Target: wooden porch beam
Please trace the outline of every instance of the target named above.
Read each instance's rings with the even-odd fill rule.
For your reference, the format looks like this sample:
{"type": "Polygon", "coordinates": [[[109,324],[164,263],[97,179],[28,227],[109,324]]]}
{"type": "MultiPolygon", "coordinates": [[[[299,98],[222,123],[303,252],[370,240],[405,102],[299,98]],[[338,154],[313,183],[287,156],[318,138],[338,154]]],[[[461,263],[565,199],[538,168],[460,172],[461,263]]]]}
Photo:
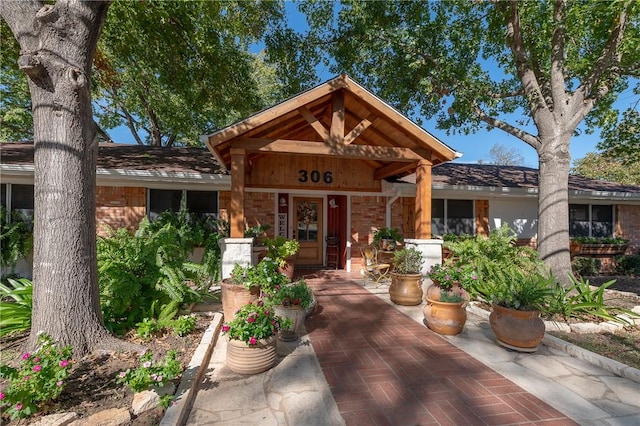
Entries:
{"type": "Polygon", "coordinates": [[[372,124],[379,118],[374,118],[373,121],[368,120],[371,116],[373,119],[373,115],[371,112],[368,116],[361,120],[359,124],[358,124],[345,136],[344,141],[344,145],[349,145],[372,124]]]}
{"type": "Polygon", "coordinates": [[[418,165],[417,161],[410,163],[393,163],[378,169],[374,173],[374,179],[382,179],[402,173],[407,171],[411,171],[415,170],[418,165]]]}
{"type": "Polygon", "coordinates": [[[329,131],[325,127],[305,106],[298,108],[298,111],[318,134],[321,136],[324,141],[328,140],[330,135],[329,131]]]}
{"type": "Polygon", "coordinates": [[[346,117],[344,93],[342,90],[332,93],[332,116],[330,132],[329,144],[334,146],[343,144],[345,133],[345,125],[346,117]]]}
{"type": "Polygon", "coordinates": [[[244,238],[244,203],[245,181],[245,174],[246,154],[245,150],[232,148],[231,153],[231,196],[229,209],[230,223],[230,238],[244,238]]]}
{"type": "Polygon", "coordinates": [[[263,152],[333,156],[345,158],[398,162],[414,162],[424,158],[409,148],[373,146],[365,145],[343,145],[331,146],[322,142],[315,142],[299,140],[290,140],[247,138],[238,141],[235,145],[238,149],[243,149],[249,152],[263,152]]]}
{"type": "Polygon", "coordinates": [[[416,175],[415,228],[415,239],[431,239],[431,233],[431,175],[432,163],[426,160],[421,160],[416,170],[416,175]]]}

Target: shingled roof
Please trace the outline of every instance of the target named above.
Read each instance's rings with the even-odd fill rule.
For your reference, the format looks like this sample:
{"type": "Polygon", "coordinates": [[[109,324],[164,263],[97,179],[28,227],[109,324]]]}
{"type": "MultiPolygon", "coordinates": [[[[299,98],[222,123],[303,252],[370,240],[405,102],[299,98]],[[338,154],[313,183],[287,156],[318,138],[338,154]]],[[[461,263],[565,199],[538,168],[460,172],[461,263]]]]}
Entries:
{"type": "MultiPolygon", "coordinates": [[[[98,168],[116,170],[158,171],[211,174],[227,174],[226,170],[218,164],[213,155],[206,148],[166,148],[108,143],[99,145],[98,168]]],[[[455,163],[449,162],[433,166],[432,178],[434,187],[481,187],[536,188],[538,184],[538,170],[526,167],[455,163]]],[[[640,194],[640,186],[625,185],[617,183],[591,179],[570,174],[569,181],[569,189],[579,191],[640,194]]],[[[0,143],[0,164],[33,166],[33,143],[18,142],[20,143],[0,143]]],[[[415,184],[415,174],[404,177],[399,182],[415,184]]]]}

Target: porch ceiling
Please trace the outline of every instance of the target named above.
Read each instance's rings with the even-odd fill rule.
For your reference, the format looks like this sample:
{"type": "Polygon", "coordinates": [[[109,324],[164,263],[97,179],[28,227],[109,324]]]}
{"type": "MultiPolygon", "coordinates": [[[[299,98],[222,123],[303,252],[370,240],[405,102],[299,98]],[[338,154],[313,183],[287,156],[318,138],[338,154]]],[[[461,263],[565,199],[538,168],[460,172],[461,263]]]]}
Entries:
{"type": "Polygon", "coordinates": [[[369,167],[375,169],[375,178],[380,179],[394,176],[400,177],[414,172],[419,161],[424,159],[436,164],[454,159],[457,153],[344,74],[323,84],[217,132],[202,138],[208,148],[228,170],[231,166],[231,149],[243,149],[249,162],[260,156],[276,153],[285,153],[299,155],[328,156],[360,160],[369,167]]]}

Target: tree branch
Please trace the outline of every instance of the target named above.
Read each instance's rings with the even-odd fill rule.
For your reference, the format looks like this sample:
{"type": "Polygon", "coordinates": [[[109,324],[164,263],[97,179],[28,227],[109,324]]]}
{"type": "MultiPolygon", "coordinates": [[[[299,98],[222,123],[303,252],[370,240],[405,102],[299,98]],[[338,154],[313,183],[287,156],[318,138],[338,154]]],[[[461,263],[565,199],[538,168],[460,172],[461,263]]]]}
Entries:
{"type": "Polygon", "coordinates": [[[537,137],[503,121],[489,116],[480,108],[476,105],[475,110],[478,117],[484,122],[491,126],[499,129],[523,141],[532,147],[537,151],[541,146],[541,144],[537,137]]]}
{"type": "Polygon", "coordinates": [[[565,81],[563,69],[564,65],[565,43],[566,32],[565,23],[566,0],[556,0],[554,4],[554,10],[553,19],[555,23],[552,39],[552,50],[550,78],[551,86],[551,94],[553,101],[553,110],[564,113],[567,107],[566,100],[565,85],[565,81]]]}
{"type": "Polygon", "coordinates": [[[507,38],[516,66],[517,73],[522,85],[533,116],[538,109],[548,109],[539,83],[533,71],[528,63],[522,32],[518,9],[517,1],[511,0],[507,6],[502,7],[509,7],[505,17],[507,29],[507,38]]]}
{"type": "Polygon", "coordinates": [[[17,39],[20,44],[21,50],[26,51],[35,51],[38,47],[38,36],[34,29],[34,22],[39,11],[43,6],[42,2],[33,0],[29,1],[10,1],[2,0],[0,3],[0,15],[6,22],[15,36],[20,35],[17,39]],[[26,19],[25,16],[31,16],[31,19],[26,19]]]}
{"type": "Polygon", "coordinates": [[[577,110],[584,108],[589,110],[601,99],[609,92],[611,83],[607,85],[601,83],[599,88],[594,91],[596,84],[598,84],[606,72],[612,82],[619,73],[619,69],[621,54],[618,50],[623,39],[627,23],[627,10],[631,5],[633,0],[627,0],[622,11],[618,17],[613,19],[613,24],[609,38],[606,43],[590,74],[584,80],[580,87],[577,88],[571,106],[575,116],[577,110]]]}

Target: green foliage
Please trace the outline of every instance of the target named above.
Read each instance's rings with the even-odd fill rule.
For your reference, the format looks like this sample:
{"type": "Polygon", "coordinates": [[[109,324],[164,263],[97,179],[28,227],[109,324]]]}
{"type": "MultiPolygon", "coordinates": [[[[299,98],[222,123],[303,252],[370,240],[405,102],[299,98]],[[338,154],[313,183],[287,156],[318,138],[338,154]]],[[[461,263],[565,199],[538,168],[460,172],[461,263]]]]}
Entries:
{"type": "MultiPolygon", "coordinates": [[[[182,367],[177,357],[177,351],[170,350],[162,361],[155,361],[151,351],[146,351],[142,353],[139,359],[141,364],[133,369],[128,369],[118,374],[117,378],[117,382],[126,384],[134,392],[139,392],[157,387],[162,387],[166,383],[171,381],[178,377],[182,374],[182,367]]],[[[162,400],[162,405],[166,408],[173,397],[171,396],[162,400]]]]}
{"type": "Polygon", "coordinates": [[[148,317],[149,312],[173,302],[178,304],[187,303],[198,300],[199,295],[185,283],[198,281],[200,277],[192,263],[187,261],[189,253],[189,247],[179,229],[169,223],[154,230],[145,217],[136,233],[132,234],[125,229],[112,231],[109,237],[98,237],[98,259],[99,281],[102,308],[106,325],[113,330],[120,331],[130,327],[148,317]]]}
{"type": "Polygon", "coordinates": [[[373,234],[373,243],[376,247],[380,247],[382,239],[397,241],[395,242],[402,242],[403,238],[398,229],[394,228],[388,228],[382,227],[384,228],[378,228],[373,234]]]}
{"type": "Polygon", "coordinates": [[[486,300],[504,307],[519,310],[541,310],[548,302],[551,293],[551,289],[555,284],[553,276],[544,275],[537,272],[526,271],[515,267],[496,263],[488,262],[481,265],[475,291],[486,300]]]}
{"type": "Polygon", "coordinates": [[[394,266],[393,272],[401,274],[417,274],[421,273],[424,260],[421,252],[414,247],[406,248],[406,247],[394,252],[393,264],[394,266]]]}
{"type": "Polygon", "coordinates": [[[221,128],[267,106],[263,101],[255,72],[256,67],[266,67],[263,61],[250,52],[250,46],[261,42],[271,27],[282,25],[283,7],[282,2],[206,1],[171,2],[115,2],[111,5],[98,46],[94,64],[95,87],[94,94],[96,114],[102,126],[109,129],[126,124],[138,142],[156,145],[199,145],[199,135],[221,128]],[[123,33],[122,28],[130,29],[123,33]]]}
{"type": "Polygon", "coordinates": [[[268,224],[260,224],[262,225],[257,225],[246,228],[243,234],[245,238],[256,238],[256,239],[265,235],[266,231],[267,231],[272,227],[268,224]]]}
{"type": "Polygon", "coordinates": [[[608,307],[604,297],[604,291],[609,287],[615,283],[615,280],[608,281],[598,287],[594,288],[590,287],[589,281],[582,278],[575,278],[569,275],[571,286],[567,287],[557,284],[553,288],[552,296],[549,301],[549,304],[543,310],[545,314],[553,314],[560,315],[567,320],[570,318],[580,318],[589,319],[594,316],[607,321],[611,321],[629,325],[627,320],[616,314],[624,314],[629,317],[636,318],[640,317],[632,311],[615,307],[608,307]]]}
{"type": "Polygon", "coordinates": [[[591,276],[599,274],[601,263],[600,259],[595,258],[591,257],[585,257],[577,256],[572,259],[572,270],[574,274],[581,276],[591,276]]]}
{"type": "MultiPolygon", "coordinates": [[[[625,111],[620,121],[616,123],[611,122],[601,131],[601,139],[596,146],[599,150],[603,151],[603,155],[609,158],[618,159],[624,166],[635,166],[637,171],[640,163],[640,123],[640,114],[637,109],[637,102],[634,109],[630,109],[625,111]]],[[[640,83],[635,86],[635,93],[639,95],[640,89],[640,83]]],[[[640,186],[640,180],[636,180],[635,184],[640,186]]]]}
{"type": "Polygon", "coordinates": [[[143,339],[150,339],[152,336],[160,334],[166,330],[170,330],[177,336],[182,337],[194,331],[196,326],[197,318],[194,314],[190,315],[183,315],[173,319],[172,317],[166,318],[161,317],[157,319],[148,318],[144,318],[143,321],[136,324],[136,334],[143,339]]]}
{"type": "Polygon", "coordinates": [[[0,405],[3,417],[7,415],[12,419],[27,417],[39,411],[41,405],[58,397],[64,388],[65,381],[68,377],[71,366],[72,347],[57,348],[51,337],[42,333],[38,337],[38,349],[33,353],[26,353],[22,355],[20,366],[16,368],[5,365],[0,366],[0,377],[8,381],[8,386],[4,392],[0,392],[0,405]]]}
{"type": "Polygon", "coordinates": [[[265,246],[267,246],[268,250],[267,256],[276,261],[281,268],[285,267],[288,259],[290,259],[297,254],[299,247],[299,242],[294,239],[288,239],[282,236],[276,236],[274,239],[266,238],[264,242],[265,246]]]}
{"type": "Polygon", "coordinates": [[[613,237],[595,237],[582,236],[578,237],[571,238],[576,242],[584,244],[617,244],[621,245],[628,244],[629,240],[619,236],[613,237]]]}
{"type": "Polygon", "coordinates": [[[257,301],[243,306],[235,313],[235,317],[231,322],[225,323],[222,327],[222,332],[232,339],[244,341],[248,345],[257,345],[260,340],[269,338],[276,335],[282,327],[286,328],[291,327],[291,319],[283,319],[275,315],[273,308],[259,299],[257,301]]]}
{"type": "Polygon", "coordinates": [[[313,299],[313,295],[312,291],[304,280],[305,279],[301,279],[292,283],[286,284],[276,288],[274,293],[268,297],[268,304],[279,305],[286,307],[295,306],[299,306],[305,309],[311,306],[313,299]]]}
{"type": "Polygon", "coordinates": [[[31,329],[32,304],[32,282],[26,278],[16,279],[9,278],[0,284],[0,337],[4,336],[11,333],[25,331],[31,329]]]}
{"type": "Polygon", "coordinates": [[[31,251],[33,244],[33,235],[32,224],[26,221],[23,215],[18,211],[12,212],[10,221],[6,209],[3,205],[0,209],[0,250],[1,254],[0,261],[0,267],[14,267],[19,260],[28,256],[31,251]]]}
{"type": "Polygon", "coordinates": [[[458,283],[462,288],[466,289],[472,287],[478,279],[476,272],[471,264],[465,264],[449,262],[445,262],[443,265],[437,264],[433,265],[427,275],[435,283],[443,289],[450,290],[454,283],[458,283]]]}
{"type": "Polygon", "coordinates": [[[288,277],[279,270],[279,263],[266,255],[257,265],[252,265],[242,266],[236,263],[231,273],[230,281],[235,284],[242,285],[249,289],[253,287],[259,287],[261,294],[266,295],[271,295],[277,287],[282,286],[290,281],[288,277]]]}
{"type": "Polygon", "coordinates": [[[632,255],[628,255],[618,256],[616,259],[616,273],[623,275],[631,275],[640,276],[640,254],[634,254],[632,255]]]}
{"type": "Polygon", "coordinates": [[[630,185],[640,185],[640,162],[625,164],[620,160],[616,158],[611,158],[599,153],[587,153],[583,158],[575,160],[571,171],[574,174],[588,178],[630,185]]]}

